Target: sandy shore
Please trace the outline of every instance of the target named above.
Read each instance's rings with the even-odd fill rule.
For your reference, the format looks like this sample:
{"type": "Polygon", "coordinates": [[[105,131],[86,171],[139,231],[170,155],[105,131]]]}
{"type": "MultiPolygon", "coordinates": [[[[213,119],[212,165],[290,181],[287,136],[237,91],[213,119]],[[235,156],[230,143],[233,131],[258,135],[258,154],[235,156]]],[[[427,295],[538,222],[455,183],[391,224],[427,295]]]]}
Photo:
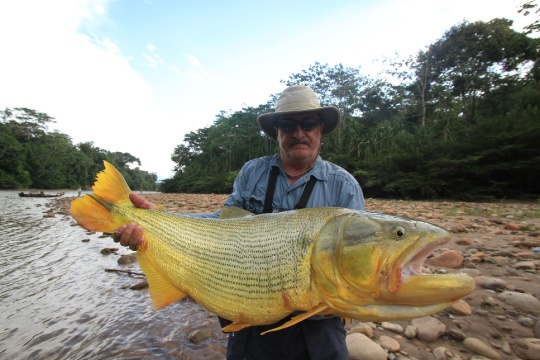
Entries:
{"type": "MultiPolygon", "coordinates": [[[[528,294],[540,299],[540,202],[508,202],[480,203],[437,201],[403,201],[366,199],[366,210],[426,221],[448,229],[453,235],[452,240],[442,248],[436,251],[432,259],[452,249],[463,256],[463,263],[457,271],[464,271],[477,278],[477,289],[463,300],[470,310],[459,312],[451,308],[433,316],[446,325],[446,333],[433,341],[427,342],[414,337],[408,337],[396,330],[384,328],[379,324],[369,324],[373,329],[372,340],[379,343],[382,335],[397,340],[400,348],[388,357],[395,359],[398,354],[404,359],[435,359],[434,348],[446,347],[459,357],[447,359],[471,359],[474,351],[464,345],[463,339],[470,338],[477,339],[498,354],[500,359],[509,360],[520,358],[515,352],[520,340],[540,337],[539,313],[527,311],[502,301],[498,295],[505,291],[528,294]],[[496,287],[488,279],[500,279],[496,287]]],[[[188,194],[149,194],[143,196],[152,202],[163,205],[168,210],[174,212],[211,212],[219,210],[227,195],[208,194],[204,195],[188,194]]],[[[72,197],[51,200],[56,212],[67,213],[72,197]]],[[[447,271],[456,271],[443,266],[425,265],[426,272],[447,271]]],[[[394,322],[404,328],[410,325],[411,320],[394,322]]],[[[346,325],[350,329],[358,326],[359,322],[355,321],[346,325]]],[[[540,350],[535,356],[531,358],[540,359],[540,350]]]]}

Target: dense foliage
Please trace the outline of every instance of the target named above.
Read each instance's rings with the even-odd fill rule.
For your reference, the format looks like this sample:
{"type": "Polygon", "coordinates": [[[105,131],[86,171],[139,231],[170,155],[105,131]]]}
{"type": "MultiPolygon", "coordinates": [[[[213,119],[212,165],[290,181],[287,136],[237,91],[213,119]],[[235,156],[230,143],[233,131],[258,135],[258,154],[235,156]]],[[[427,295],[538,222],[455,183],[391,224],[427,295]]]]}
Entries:
{"type": "MultiPolygon", "coordinates": [[[[463,22],[449,29],[439,40],[407,59],[388,60],[388,70],[376,78],[363,75],[360,68],[316,63],[282,81],[286,85],[301,84],[311,86],[319,96],[322,104],[336,106],[342,112],[342,122],[335,132],[323,138],[321,156],[345,168],[357,178],[368,197],[481,199],[494,198],[540,198],[540,91],[540,45],[538,20],[533,21],[522,34],[511,28],[512,22],[505,19],[495,19],[489,22],[463,22]]],[[[66,134],[47,131],[47,124],[55,120],[46,114],[25,108],[6,108],[0,115],[0,189],[23,188],[73,188],[90,186],[106,159],[122,172],[132,189],[156,190],[157,175],[130,166],[141,161],[130,154],[99,149],[91,143],[73,144],[66,134]]],[[[256,123],[257,116],[273,110],[278,94],[273,94],[266,104],[245,108],[231,113],[221,112],[212,125],[187,134],[172,154],[175,175],[161,184],[160,190],[165,192],[230,193],[234,179],[245,162],[256,157],[275,154],[278,146],[260,131],[256,123]]],[[[525,15],[540,14],[534,0],[523,5],[520,11],[525,15]]]]}
{"type": "MultiPolygon", "coordinates": [[[[334,133],[323,138],[322,157],[344,167],[358,179],[367,196],[419,198],[538,198],[540,194],[540,107],[540,48],[538,38],[528,37],[537,27],[523,34],[511,29],[512,22],[505,19],[495,19],[489,22],[464,22],[451,28],[436,42],[409,59],[391,62],[391,70],[376,79],[361,74],[361,69],[316,63],[300,73],[293,74],[283,83],[287,85],[300,84],[312,86],[324,105],[334,105],[340,109],[343,121],[334,133]]],[[[272,111],[277,95],[273,95],[266,105],[245,108],[230,114],[220,113],[212,126],[187,134],[183,143],[175,148],[172,158],[176,165],[175,176],[162,184],[162,190],[172,192],[229,193],[232,189],[232,181],[246,160],[276,153],[276,144],[259,131],[255,119],[260,114],[272,111]]],[[[528,4],[528,13],[535,9],[534,1],[528,4]]]]}
{"type": "Polygon", "coordinates": [[[132,169],[128,165],[136,163],[140,165],[140,160],[128,153],[112,152],[95,147],[91,142],[74,145],[68,135],[56,131],[50,132],[47,129],[49,123],[54,122],[54,118],[47,115],[28,108],[7,108],[0,112],[0,189],[34,188],[45,189],[68,189],[87,188],[93,184],[97,173],[103,169],[103,160],[110,162],[121,172],[132,189],[156,190],[157,175],[136,168],[132,169]]]}

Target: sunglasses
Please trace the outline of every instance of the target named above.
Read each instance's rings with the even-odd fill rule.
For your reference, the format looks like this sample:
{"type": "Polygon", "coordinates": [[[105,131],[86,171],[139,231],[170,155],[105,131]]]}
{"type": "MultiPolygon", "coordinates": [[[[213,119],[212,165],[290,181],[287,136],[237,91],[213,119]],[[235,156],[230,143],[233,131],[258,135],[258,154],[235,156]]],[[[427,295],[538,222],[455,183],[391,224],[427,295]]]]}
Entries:
{"type": "Polygon", "coordinates": [[[320,120],[312,118],[308,118],[298,121],[287,119],[281,119],[276,122],[276,126],[282,131],[286,133],[291,133],[295,131],[298,125],[300,126],[302,130],[308,132],[312,131],[316,128],[321,124],[320,120]]]}

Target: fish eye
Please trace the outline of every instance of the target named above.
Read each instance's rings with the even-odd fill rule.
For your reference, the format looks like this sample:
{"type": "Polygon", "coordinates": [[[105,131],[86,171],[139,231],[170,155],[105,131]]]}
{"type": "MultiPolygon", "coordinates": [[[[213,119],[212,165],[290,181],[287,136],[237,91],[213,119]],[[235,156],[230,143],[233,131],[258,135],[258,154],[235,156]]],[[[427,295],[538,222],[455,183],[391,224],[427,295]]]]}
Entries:
{"type": "Polygon", "coordinates": [[[396,226],[394,230],[394,233],[397,238],[403,238],[405,235],[405,228],[404,228],[400,226],[396,226]]]}

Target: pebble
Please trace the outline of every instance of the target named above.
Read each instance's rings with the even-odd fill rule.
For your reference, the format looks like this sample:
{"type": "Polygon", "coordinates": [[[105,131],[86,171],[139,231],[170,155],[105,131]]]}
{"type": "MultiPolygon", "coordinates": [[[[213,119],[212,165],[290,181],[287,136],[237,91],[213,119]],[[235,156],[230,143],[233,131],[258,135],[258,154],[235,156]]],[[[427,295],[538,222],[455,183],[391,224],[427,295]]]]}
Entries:
{"type": "Polygon", "coordinates": [[[416,337],[417,331],[417,327],[413,325],[409,325],[405,327],[404,335],[405,337],[411,339],[416,337]]]}
{"type": "Polygon", "coordinates": [[[523,270],[529,270],[534,271],[536,267],[533,261],[521,261],[516,263],[512,266],[516,269],[523,270]]]}
{"type": "Polygon", "coordinates": [[[483,288],[488,289],[496,290],[497,289],[503,289],[507,287],[507,282],[504,280],[497,278],[486,276],[476,276],[475,279],[476,285],[483,288]]]}
{"type": "Polygon", "coordinates": [[[382,321],[381,326],[384,330],[387,330],[398,334],[402,334],[404,331],[402,326],[398,324],[387,322],[383,322],[382,321]]]}
{"type": "Polygon", "coordinates": [[[102,253],[100,254],[107,255],[116,253],[116,252],[120,249],[116,248],[103,248],[100,252],[102,253]]]}
{"type": "Polygon", "coordinates": [[[515,223],[508,223],[504,225],[504,229],[509,230],[515,231],[520,230],[520,225],[515,223]]]}
{"type": "Polygon", "coordinates": [[[389,352],[393,353],[399,351],[400,349],[400,345],[398,341],[388,336],[383,335],[379,337],[379,343],[381,347],[389,352]]]}
{"type": "Polygon", "coordinates": [[[189,334],[188,339],[191,343],[196,344],[200,343],[200,342],[209,338],[212,336],[212,330],[210,329],[196,329],[189,334]]]}
{"type": "Polygon", "coordinates": [[[473,244],[473,240],[469,238],[460,238],[462,239],[458,239],[454,242],[459,245],[471,245],[473,244]]]}
{"type": "Polygon", "coordinates": [[[463,346],[467,349],[474,353],[485,357],[489,359],[497,360],[501,359],[501,355],[484,342],[478,339],[469,337],[463,341],[463,346]]]}
{"type": "Polygon", "coordinates": [[[462,340],[466,338],[466,336],[463,332],[456,329],[452,329],[448,331],[448,335],[454,339],[458,340],[462,340]]]}
{"type": "Polygon", "coordinates": [[[361,324],[359,325],[354,327],[350,329],[348,333],[350,334],[355,333],[359,333],[363,334],[369,338],[373,338],[373,328],[366,324],[361,324]]]}
{"type": "Polygon", "coordinates": [[[433,350],[433,355],[435,359],[436,360],[461,360],[461,357],[457,353],[452,350],[448,349],[445,347],[438,347],[433,350]]]}
{"type": "Polygon", "coordinates": [[[455,303],[450,307],[450,311],[454,314],[459,315],[470,315],[472,314],[472,310],[470,306],[464,301],[463,300],[459,300],[459,301],[455,303]]]}
{"type": "Polygon", "coordinates": [[[131,290],[141,290],[145,289],[149,287],[147,280],[143,280],[145,281],[142,281],[137,284],[130,287],[131,290]]]}
{"type": "Polygon", "coordinates": [[[118,264],[122,265],[126,265],[130,264],[135,263],[137,262],[136,255],[136,253],[132,253],[132,254],[123,255],[117,260],[118,264]]]}
{"type": "Polygon", "coordinates": [[[534,321],[532,318],[525,316],[520,316],[517,320],[518,323],[525,327],[532,328],[534,325],[534,321]]]}

